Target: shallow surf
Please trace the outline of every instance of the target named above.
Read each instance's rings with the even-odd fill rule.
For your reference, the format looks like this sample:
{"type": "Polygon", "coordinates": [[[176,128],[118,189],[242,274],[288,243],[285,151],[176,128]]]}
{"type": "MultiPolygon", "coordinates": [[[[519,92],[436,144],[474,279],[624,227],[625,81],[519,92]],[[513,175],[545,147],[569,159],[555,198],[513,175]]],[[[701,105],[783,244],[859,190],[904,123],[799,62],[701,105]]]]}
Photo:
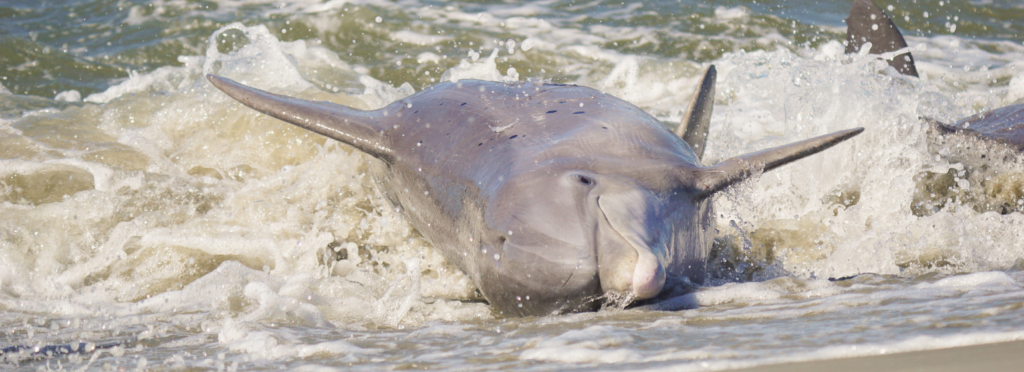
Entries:
{"type": "Polygon", "coordinates": [[[27,369],[416,369],[421,368],[554,370],[603,368],[717,370],[840,358],[881,355],[1022,340],[1024,296],[1024,168],[1017,153],[968,138],[935,136],[919,117],[949,121],[1024,100],[1022,8],[1011,2],[928,1],[881,3],[904,30],[922,78],[906,78],[872,56],[842,54],[848,2],[659,2],[634,5],[571,2],[451,4],[427,1],[167,2],[82,2],[50,7],[27,3],[0,7],[0,224],[0,347],[82,344],[101,351],[57,357],[5,354],[5,366],[27,369]],[[368,156],[239,106],[201,78],[212,72],[278,93],[373,109],[443,80],[472,78],[500,81],[539,79],[590,86],[634,103],[675,128],[705,65],[718,67],[717,91],[705,163],[859,125],[868,129],[854,140],[744,183],[716,199],[719,235],[709,266],[714,276],[705,286],[685,285],[686,294],[661,303],[591,313],[516,319],[498,318],[480,298],[470,281],[429,246],[382,198],[367,172],[368,156]]]}

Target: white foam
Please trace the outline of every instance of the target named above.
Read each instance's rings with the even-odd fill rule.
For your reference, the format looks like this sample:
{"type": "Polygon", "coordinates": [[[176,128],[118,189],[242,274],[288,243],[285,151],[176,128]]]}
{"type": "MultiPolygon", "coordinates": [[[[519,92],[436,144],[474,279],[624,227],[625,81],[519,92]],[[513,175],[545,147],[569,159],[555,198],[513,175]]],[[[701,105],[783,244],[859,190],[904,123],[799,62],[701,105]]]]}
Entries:
{"type": "MultiPolygon", "coordinates": [[[[246,314],[242,319],[251,320],[263,320],[286,319],[290,318],[300,320],[301,324],[317,327],[325,327],[329,325],[324,318],[322,313],[316,307],[306,302],[307,297],[298,298],[277,293],[264,283],[254,282],[246,285],[244,291],[245,297],[259,304],[258,308],[246,314]]],[[[285,288],[282,288],[281,292],[285,292],[285,288]]]]}
{"type": "Polygon", "coordinates": [[[527,51],[531,50],[537,42],[536,39],[532,38],[526,38],[522,43],[521,48],[524,52],[527,51]]]}
{"type": "Polygon", "coordinates": [[[81,94],[76,90],[70,90],[68,91],[64,91],[57,94],[54,99],[58,101],[73,102],[77,102],[81,101],[81,94]]]}
{"type": "Polygon", "coordinates": [[[204,64],[202,70],[204,74],[218,74],[229,77],[244,76],[249,85],[267,89],[290,87],[286,85],[298,84],[300,89],[310,86],[301,76],[294,61],[283,51],[285,43],[282,43],[270,33],[264,25],[248,27],[236,22],[228,25],[216,31],[209,37],[204,64]],[[225,55],[218,50],[218,36],[229,30],[237,30],[242,32],[250,42],[233,53],[225,55]],[[220,68],[215,68],[215,62],[221,62],[220,68]]]}
{"type": "Polygon", "coordinates": [[[144,6],[137,5],[130,7],[128,16],[120,22],[130,25],[135,26],[140,25],[150,20],[155,19],[162,13],[163,7],[158,7],[156,8],[162,11],[155,11],[149,16],[144,15],[143,11],[144,6]]]}
{"type": "Polygon", "coordinates": [[[694,295],[699,305],[704,306],[710,306],[719,305],[725,303],[740,301],[745,302],[772,300],[780,298],[783,293],[766,287],[760,283],[731,283],[716,287],[712,290],[702,291],[694,295]]]}
{"type": "Polygon", "coordinates": [[[1016,282],[1004,272],[980,272],[964,275],[960,275],[944,278],[932,283],[925,283],[919,284],[915,287],[922,288],[955,288],[970,289],[990,287],[1000,287],[1021,288],[1016,282]]]}
{"type": "Polygon", "coordinates": [[[313,13],[324,12],[332,10],[343,9],[345,5],[352,3],[352,1],[346,0],[329,0],[323,2],[310,4],[306,5],[301,11],[305,13],[313,13]]]}
{"type": "Polygon", "coordinates": [[[442,59],[442,57],[434,53],[430,52],[421,52],[417,57],[417,63],[423,64],[428,63],[439,63],[442,59]]]}
{"type": "Polygon", "coordinates": [[[417,45],[433,45],[453,40],[453,37],[449,36],[429,35],[422,34],[406,30],[397,31],[390,34],[391,38],[396,41],[417,45]]]}
{"type": "Polygon", "coordinates": [[[178,60],[185,65],[181,67],[164,66],[144,75],[131,70],[128,79],[100,93],[94,93],[85,98],[85,102],[104,103],[129,94],[158,91],[177,91],[197,82],[205,85],[200,78],[203,74],[216,74],[238,80],[262,89],[300,91],[312,87],[306,77],[316,80],[337,80],[337,76],[350,80],[358,79],[356,73],[334,53],[322,47],[308,46],[304,39],[291,42],[281,42],[262,25],[247,27],[239,23],[232,23],[214,32],[209,38],[205,56],[181,56],[178,60]],[[237,50],[222,54],[218,49],[217,37],[230,30],[239,30],[249,42],[237,50]],[[319,70],[330,70],[335,76],[327,76],[319,70]]]}
{"type": "Polygon", "coordinates": [[[185,80],[187,71],[177,67],[171,67],[165,66],[146,74],[140,74],[133,70],[129,72],[129,77],[124,81],[109,88],[104,92],[91,94],[84,99],[85,102],[98,103],[106,103],[125,95],[144,92],[152,90],[163,90],[170,91],[176,88],[172,82],[185,80]]]}
{"type": "Polygon", "coordinates": [[[290,358],[306,358],[311,356],[340,358],[340,361],[357,361],[359,355],[371,354],[379,352],[378,350],[360,348],[342,340],[305,344],[297,339],[286,339],[282,337],[286,335],[281,332],[259,331],[260,327],[227,319],[221,323],[221,329],[218,335],[218,342],[223,346],[233,351],[242,352],[257,360],[276,360],[290,358]]]}
{"type": "Polygon", "coordinates": [[[1017,102],[1024,99],[1024,71],[1021,71],[1013,76],[1010,81],[1007,88],[1006,99],[1006,103],[1012,103],[1017,102]]]}
{"type": "Polygon", "coordinates": [[[565,363],[601,363],[599,364],[638,362],[644,359],[641,354],[628,348],[634,341],[633,338],[608,326],[591,326],[581,330],[572,330],[555,337],[538,341],[536,345],[520,354],[520,358],[526,360],[551,361],[565,363]]]}
{"type": "Polygon", "coordinates": [[[738,7],[728,8],[719,6],[715,8],[714,13],[715,17],[722,20],[732,20],[747,17],[749,16],[749,12],[746,8],[742,7],[738,7]]]}
{"type": "Polygon", "coordinates": [[[461,60],[457,66],[446,71],[442,74],[441,81],[457,82],[463,79],[476,79],[494,81],[511,82],[518,81],[518,73],[513,69],[508,71],[509,75],[503,75],[497,69],[496,59],[498,54],[498,49],[494,49],[489,57],[479,61],[475,58],[465,59],[461,60]]]}

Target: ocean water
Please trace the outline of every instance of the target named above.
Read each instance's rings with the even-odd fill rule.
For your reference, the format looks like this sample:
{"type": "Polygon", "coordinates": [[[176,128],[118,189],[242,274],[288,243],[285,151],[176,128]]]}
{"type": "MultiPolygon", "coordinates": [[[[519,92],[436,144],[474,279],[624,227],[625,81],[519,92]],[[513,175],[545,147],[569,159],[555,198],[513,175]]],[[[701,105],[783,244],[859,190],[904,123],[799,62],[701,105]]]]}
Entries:
{"type": "Polygon", "coordinates": [[[603,1],[264,1],[71,1],[55,3],[17,0],[0,3],[0,346],[81,345],[95,352],[46,358],[6,353],[0,367],[26,369],[217,369],[376,370],[385,369],[532,370],[615,369],[720,370],[788,362],[886,354],[1024,339],[1024,160],[1018,152],[963,136],[937,137],[921,118],[951,122],[982,111],[1024,101],[1024,7],[1017,1],[941,0],[878,1],[904,31],[922,78],[904,77],[873,56],[842,54],[849,1],[661,1],[638,3],[603,1]],[[349,148],[244,108],[208,84],[202,76],[211,72],[279,93],[373,109],[443,80],[472,78],[502,81],[538,79],[589,86],[632,102],[675,128],[704,66],[718,67],[717,91],[705,163],[846,128],[865,127],[865,133],[830,150],[760,176],[716,197],[719,233],[709,265],[713,276],[704,286],[686,286],[684,295],[658,304],[580,314],[508,319],[493,313],[466,278],[387,205],[366,171],[371,159],[349,148]]]}

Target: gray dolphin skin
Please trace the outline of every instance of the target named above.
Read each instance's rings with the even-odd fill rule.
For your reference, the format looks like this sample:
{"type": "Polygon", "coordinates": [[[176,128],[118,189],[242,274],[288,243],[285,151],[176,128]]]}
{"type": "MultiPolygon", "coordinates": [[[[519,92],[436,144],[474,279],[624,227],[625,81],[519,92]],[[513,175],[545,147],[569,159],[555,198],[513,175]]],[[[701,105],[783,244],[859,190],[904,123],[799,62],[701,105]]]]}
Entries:
{"type": "Polygon", "coordinates": [[[1024,104],[1016,104],[977,114],[960,120],[952,124],[948,124],[929,118],[924,118],[942,133],[959,133],[971,135],[975,137],[1004,144],[1020,151],[1024,151],[1024,104]]]}
{"type": "Polygon", "coordinates": [[[472,80],[440,83],[377,110],[363,111],[327,102],[313,102],[265,92],[218,76],[206,75],[211,84],[250,108],[350,145],[380,160],[370,166],[386,197],[432,245],[470,277],[496,312],[506,316],[530,316],[596,310],[604,303],[649,299],[660,293],[668,276],[686,277],[695,282],[704,281],[705,262],[716,231],[711,195],[748,177],[823,150],[864,131],[860,127],[730,159],[706,168],[689,145],[637,106],[590,88],[533,82],[503,83],[472,80]]]}
{"type": "MultiPolygon", "coordinates": [[[[885,12],[870,0],[855,0],[849,16],[846,20],[848,26],[846,52],[847,54],[859,52],[866,43],[871,43],[869,54],[879,54],[896,51],[907,47],[907,43],[898,29],[885,12]]],[[[918,73],[911,54],[907,52],[896,56],[887,62],[903,74],[917,77],[918,73]]]]}
{"type": "Polygon", "coordinates": [[[710,121],[713,109],[713,98],[715,94],[715,81],[717,73],[714,65],[709,65],[706,69],[700,82],[696,87],[687,109],[683,115],[683,120],[675,133],[689,144],[698,158],[702,159],[710,126],[710,121]]]}
{"type": "MultiPolygon", "coordinates": [[[[1024,104],[1016,104],[985,112],[962,119],[951,125],[931,118],[923,118],[942,134],[962,133],[986,140],[1007,145],[1020,151],[1024,151],[1024,104]]],[[[857,53],[866,42],[871,42],[870,54],[880,54],[897,51],[908,46],[899,30],[884,11],[870,0],[855,0],[849,16],[846,21],[848,26],[846,53],[857,53]]],[[[911,52],[898,55],[888,63],[904,75],[919,77],[911,52]]]]}

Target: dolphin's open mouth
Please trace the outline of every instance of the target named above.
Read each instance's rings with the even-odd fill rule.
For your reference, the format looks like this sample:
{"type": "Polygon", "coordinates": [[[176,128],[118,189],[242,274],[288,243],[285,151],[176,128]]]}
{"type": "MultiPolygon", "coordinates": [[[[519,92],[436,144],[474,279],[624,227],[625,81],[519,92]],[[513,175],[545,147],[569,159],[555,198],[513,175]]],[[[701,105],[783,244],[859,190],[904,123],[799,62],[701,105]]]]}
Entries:
{"type": "Polygon", "coordinates": [[[664,285],[666,277],[665,270],[647,243],[651,239],[644,239],[650,233],[645,223],[644,203],[642,193],[633,191],[598,197],[598,204],[608,224],[617,236],[617,242],[613,241],[607,236],[599,242],[598,259],[602,286],[605,291],[630,292],[636,300],[652,298],[660,292],[664,285]]]}

